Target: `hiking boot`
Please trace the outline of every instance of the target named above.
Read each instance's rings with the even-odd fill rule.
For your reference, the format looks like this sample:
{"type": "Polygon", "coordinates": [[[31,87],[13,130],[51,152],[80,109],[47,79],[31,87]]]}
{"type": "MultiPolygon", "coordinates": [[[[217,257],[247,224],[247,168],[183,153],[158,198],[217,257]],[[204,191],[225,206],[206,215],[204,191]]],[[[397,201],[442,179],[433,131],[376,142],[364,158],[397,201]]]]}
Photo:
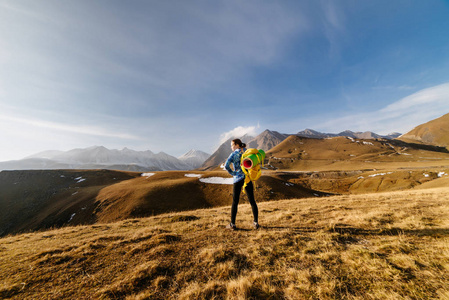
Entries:
{"type": "Polygon", "coordinates": [[[260,225],[256,222],[255,221],[253,225],[256,230],[260,228],[260,225]]]}
{"type": "Polygon", "coordinates": [[[231,230],[236,230],[237,228],[235,224],[229,223],[226,227],[226,229],[231,230]]]}

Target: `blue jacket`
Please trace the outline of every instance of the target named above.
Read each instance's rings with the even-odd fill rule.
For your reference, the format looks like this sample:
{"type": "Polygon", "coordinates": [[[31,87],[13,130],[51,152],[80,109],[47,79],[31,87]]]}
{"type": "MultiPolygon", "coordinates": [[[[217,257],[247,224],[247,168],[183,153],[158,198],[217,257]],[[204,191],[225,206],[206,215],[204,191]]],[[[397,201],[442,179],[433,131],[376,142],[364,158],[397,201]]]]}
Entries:
{"type": "Polygon", "coordinates": [[[237,149],[232,153],[230,155],[227,160],[225,164],[225,167],[229,174],[233,176],[233,182],[235,183],[240,181],[244,179],[246,175],[242,172],[240,161],[241,163],[241,157],[246,150],[245,148],[243,149],[237,149]],[[231,169],[230,164],[234,164],[233,165],[234,170],[231,169]]]}

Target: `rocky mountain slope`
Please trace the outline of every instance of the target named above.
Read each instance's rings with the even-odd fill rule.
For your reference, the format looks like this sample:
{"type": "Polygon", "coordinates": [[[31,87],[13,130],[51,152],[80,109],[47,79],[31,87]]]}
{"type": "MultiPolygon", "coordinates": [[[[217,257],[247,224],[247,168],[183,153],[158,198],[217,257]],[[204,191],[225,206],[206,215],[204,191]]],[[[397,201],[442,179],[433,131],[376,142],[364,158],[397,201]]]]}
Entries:
{"type": "MultiPolygon", "coordinates": [[[[235,137],[229,139],[219,146],[219,148],[205,161],[201,167],[201,169],[206,170],[215,168],[220,165],[224,163],[231,153],[232,152],[230,144],[233,139],[235,139],[235,137]]],[[[243,135],[245,136],[239,138],[243,141],[242,142],[247,144],[254,139],[254,137],[247,135],[243,135]]]]}

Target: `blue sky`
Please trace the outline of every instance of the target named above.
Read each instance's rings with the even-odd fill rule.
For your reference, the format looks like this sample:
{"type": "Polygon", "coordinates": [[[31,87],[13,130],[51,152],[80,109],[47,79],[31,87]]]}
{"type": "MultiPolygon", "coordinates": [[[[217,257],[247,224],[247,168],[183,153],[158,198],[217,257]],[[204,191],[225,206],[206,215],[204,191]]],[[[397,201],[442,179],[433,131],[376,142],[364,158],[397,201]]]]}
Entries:
{"type": "Polygon", "coordinates": [[[178,157],[192,148],[212,153],[224,139],[234,134],[257,134],[266,129],[287,133],[295,133],[306,128],[335,133],[345,130],[404,133],[416,126],[449,112],[449,1],[382,1],[330,1],[212,1],[16,0],[0,0],[0,161],[20,158],[45,150],[65,150],[100,145],[110,148],[161,151],[178,157]]]}

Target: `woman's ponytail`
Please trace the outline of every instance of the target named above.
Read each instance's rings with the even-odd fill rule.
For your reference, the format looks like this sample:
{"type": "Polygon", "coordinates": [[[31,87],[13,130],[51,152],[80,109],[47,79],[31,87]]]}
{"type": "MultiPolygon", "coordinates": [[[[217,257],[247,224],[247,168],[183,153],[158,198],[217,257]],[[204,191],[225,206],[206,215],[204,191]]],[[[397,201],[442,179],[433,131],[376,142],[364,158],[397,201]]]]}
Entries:
{"type": "Polygon", "coordinates": [[[233,142],[233,143],[237,145],[241,148],[244,149],[242,148],[246,148],[246,144],[245,143],[241,143],[243,142],[239,139],[235,139],[231,141],[233,142]]]}

